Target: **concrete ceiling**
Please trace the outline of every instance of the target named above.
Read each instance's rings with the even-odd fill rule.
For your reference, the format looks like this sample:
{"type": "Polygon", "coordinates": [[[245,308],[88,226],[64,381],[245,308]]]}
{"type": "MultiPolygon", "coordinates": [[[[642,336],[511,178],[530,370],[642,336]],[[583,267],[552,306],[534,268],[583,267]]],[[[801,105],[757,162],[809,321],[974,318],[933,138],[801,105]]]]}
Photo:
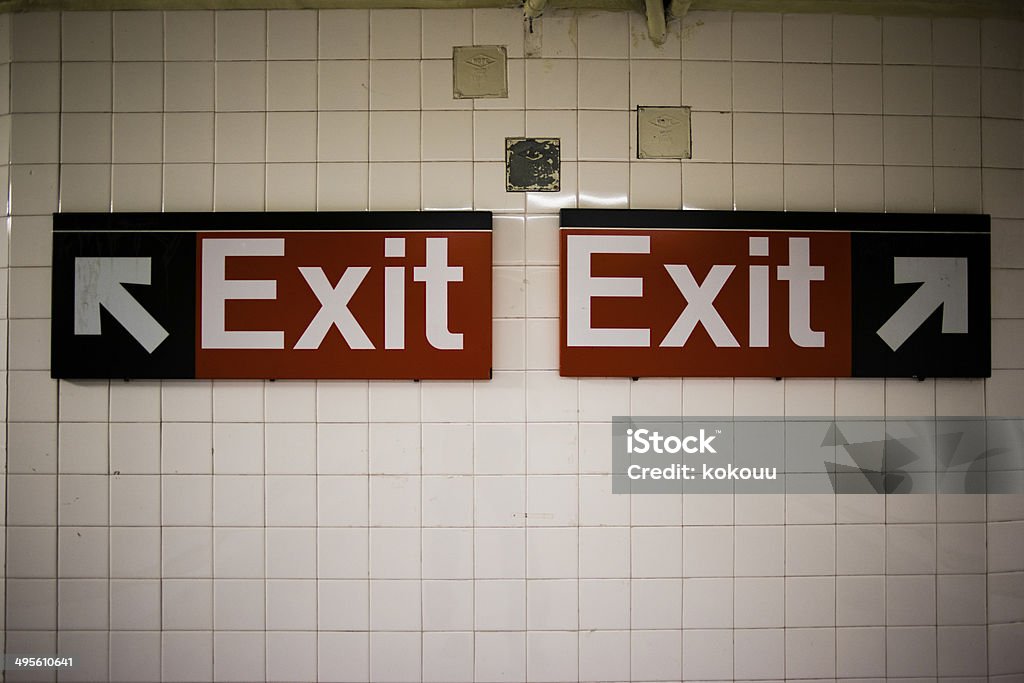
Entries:
{"type": "Polygon", "coordinates": [[[0,0],[0,12],[20,12],[38,10],[136,10],[225,9],[398,8],[409,9],[521,8],[525,18],[532,21],[543,16],[544,12],[561,9],[574,10],[636,11],[645,15],[650,40],[657,45],[663,44],[667,35],[667,22],[694,10],[790,13],[827,13],[887,16],[980,17],[1024,18],[1024,0],[0,0]]]}
{"type": "MultiPolygon", "coordinates": [[[[643,12],[648,14],[659,9],[670,18],[680,16],[689,10],[747,11],[789,13],[826,13],[884,15],[993,17],[1024,18],[1024,1],[1020,0],[525,0],[527,14],[560,9],[593,9],[643,12]]],[[[0,0],[0,12],[17,12],[39,10],[246,9],[349,8],[400,8],[427,9],[524,7],[524,0],[0,0]]]]}

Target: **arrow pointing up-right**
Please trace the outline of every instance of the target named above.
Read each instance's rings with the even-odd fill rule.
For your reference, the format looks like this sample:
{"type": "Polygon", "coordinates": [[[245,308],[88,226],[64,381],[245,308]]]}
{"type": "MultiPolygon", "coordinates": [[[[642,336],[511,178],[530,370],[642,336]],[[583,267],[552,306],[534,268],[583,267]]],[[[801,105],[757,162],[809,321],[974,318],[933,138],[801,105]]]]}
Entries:
{"type": "Polygon", "coordinates": [[[922,283],[910,298],[878,329],[877,333],[893,351],[898,350],[915,331],[941,306],[942,310],[942,333],[968,333],[967,264],[967,258],[927,257],[894,257],[894,284],[922,283]]]}

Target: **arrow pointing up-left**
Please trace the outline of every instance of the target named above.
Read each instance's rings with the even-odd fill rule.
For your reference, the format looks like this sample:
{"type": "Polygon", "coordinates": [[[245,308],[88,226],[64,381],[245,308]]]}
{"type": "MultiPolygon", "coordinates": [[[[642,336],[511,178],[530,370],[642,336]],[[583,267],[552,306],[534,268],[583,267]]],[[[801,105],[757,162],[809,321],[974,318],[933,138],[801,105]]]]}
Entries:
{"type": "Polygon", "coordinates": [[[167,338],[169,334],[145,308],[123,287],[123,283],[149,285],[151,281],[151,257],[75,257],[75,302],[74,335],[101,335],[100,306],[104,307],[150,354],[167,338]]]}

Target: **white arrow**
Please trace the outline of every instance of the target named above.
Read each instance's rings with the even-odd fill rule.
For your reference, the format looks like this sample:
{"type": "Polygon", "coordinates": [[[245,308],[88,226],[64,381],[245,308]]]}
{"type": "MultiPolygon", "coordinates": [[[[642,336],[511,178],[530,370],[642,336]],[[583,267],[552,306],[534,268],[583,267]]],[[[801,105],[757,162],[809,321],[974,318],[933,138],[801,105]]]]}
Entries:
{"type": "Polygon", "coordinates": [[[151,281],[151,259],[147,257],[75,257],[75,306],[74,335],[101,335],[100,306],[104,307],[150,354],[167,338],[168,333],[144,307],[123,287],[122,283],[150,285],[151,281]]]}
{"type": "Polygon", "coordinates": [[[895,284],[923,283],[914,293],[876,332],[893,351],[897,351],[936,309],[943,307],[941,333],[968,333],[967,258],[921,257],[894,257],[894,280],[895,284]]]}

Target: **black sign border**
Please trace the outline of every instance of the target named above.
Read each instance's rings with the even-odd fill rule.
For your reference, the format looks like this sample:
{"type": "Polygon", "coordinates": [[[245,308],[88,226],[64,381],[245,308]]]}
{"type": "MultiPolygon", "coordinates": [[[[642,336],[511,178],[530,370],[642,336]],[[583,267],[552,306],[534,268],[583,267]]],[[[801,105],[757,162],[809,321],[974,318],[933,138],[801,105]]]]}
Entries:
{"type": "Polygon", "coordinates": [[[357,211],[283,212],[138,212],[108,213],[74,212],[53,214],[53,232],[92,231],[140,232],[157,231],[190,232],[225,231],[303,231],[316,230],[333,231],[454,231],[459,230],[492,231],[492,211],[357,211]]]}
{"type": "Polygon", "coordinates": [[[895,213],[796,211],[743,211],[648,209],[561,209],[560,228],[612,228],[687,229],[818,231],[879,232],[972,233],[990,233],[990,215],[982,214],[895,213]]]}

